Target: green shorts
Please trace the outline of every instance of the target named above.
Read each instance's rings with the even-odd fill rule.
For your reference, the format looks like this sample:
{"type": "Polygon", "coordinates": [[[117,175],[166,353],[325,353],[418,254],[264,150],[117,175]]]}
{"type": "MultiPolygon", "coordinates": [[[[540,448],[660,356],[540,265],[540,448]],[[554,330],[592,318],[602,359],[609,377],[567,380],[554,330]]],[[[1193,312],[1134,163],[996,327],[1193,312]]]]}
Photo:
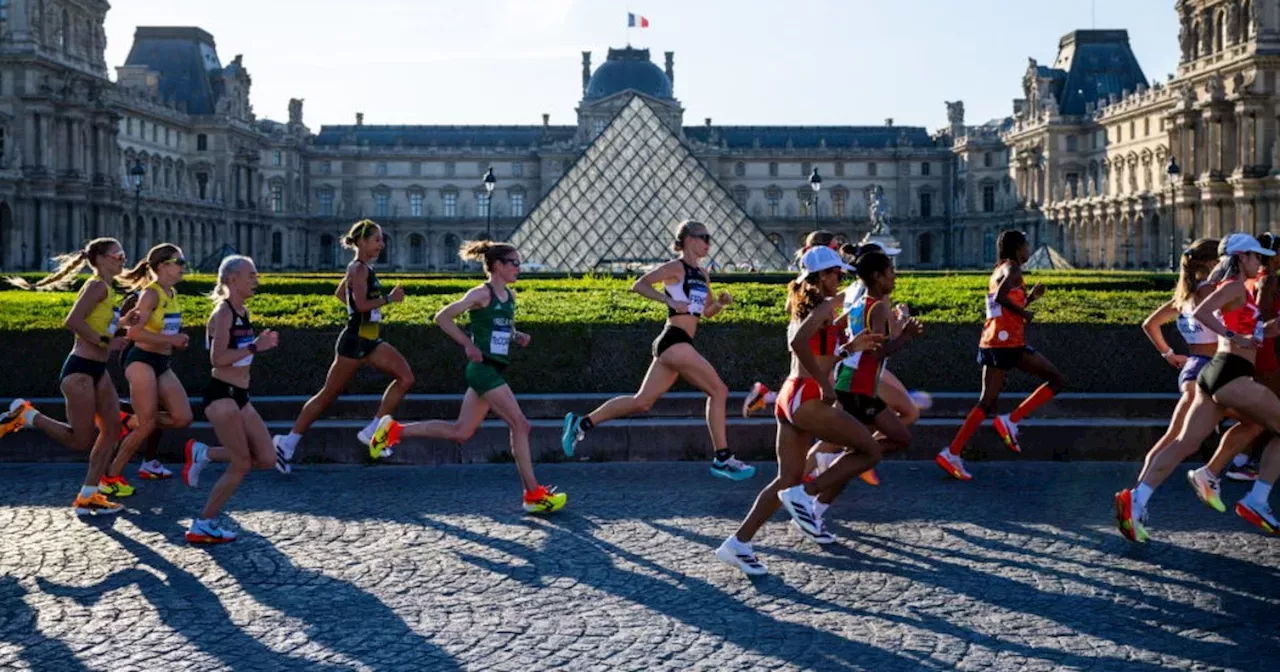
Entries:
{"type": "Polygon", "coordinates": [[[478,395],[482,396],[488,392],[508,384],[502,374],[506,367],[499,363],[487,360],[478,363],[474,362],[468,362],[465,371],[465,377],[468,387],[476,391],[478,395]]]}

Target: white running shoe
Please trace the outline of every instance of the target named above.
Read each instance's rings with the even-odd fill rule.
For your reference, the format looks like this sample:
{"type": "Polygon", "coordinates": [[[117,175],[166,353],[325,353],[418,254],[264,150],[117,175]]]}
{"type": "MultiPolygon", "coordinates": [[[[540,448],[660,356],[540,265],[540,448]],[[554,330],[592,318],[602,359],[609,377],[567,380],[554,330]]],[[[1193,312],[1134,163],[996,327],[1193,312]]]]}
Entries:
{"type": "Polygon", "coordinates": [[[804,536],[817,544],[824,545],[835,543],[838,539],[829,531],[825,528],[825,524],[819,518],[820,533],[816,535],[810,534],[793,519],[790,524],[804,536]]]}
{"type": "Polygon", "coordinates": [[[184,483],[189,487],[197,487],[200,473],[205,465],[209,463],[208,451],[209,447],[205,444],[192,439],[187,441],[185,448],[185,459],[182,474],[184,483]]]}
{"type": "Polygon", "coordinates": [[[167,468],[157,460],[151,460],[142,463],[139,468],[138,473],[139,478],[146,480],[165,480],[173,477],[173,472],[167,468]]]}
{"type": "Polygon", "coordinates": [[[717,558],[723,562],[738,569],[749,576],[757,576],[767,574],[767,567],[755,554],[750,544],[744,543],[731,536],[718,547],[715,553],[717,558]]]}
{"type": "Polygon", "coordinates": [[[285,441],[286,436],[274,435],[272,441],[276,456],[275,466],[276,470],[283,474],[287,475],[291,473],[291,466],[290,462],[293,456],[294,450],[288,447],[285,441]]]}
{"type": "Polygon", "coordinates": [[[972,477],[965,468],[963,460],[960,455],[951,453],[949,447],[944,447],[940,453],[935,457],[935,462],[952,477],[964,481],[971,480],[972,477]]]}
{"type": "Polygon", "coordinates": [[[816,536],[822,534],[821,521],[814,512],[814,506],[816,498],[806,493],[802,484],[778,492],[777,496],[783,507],[790,514],[792,518],[807,534],[816,536]]]}

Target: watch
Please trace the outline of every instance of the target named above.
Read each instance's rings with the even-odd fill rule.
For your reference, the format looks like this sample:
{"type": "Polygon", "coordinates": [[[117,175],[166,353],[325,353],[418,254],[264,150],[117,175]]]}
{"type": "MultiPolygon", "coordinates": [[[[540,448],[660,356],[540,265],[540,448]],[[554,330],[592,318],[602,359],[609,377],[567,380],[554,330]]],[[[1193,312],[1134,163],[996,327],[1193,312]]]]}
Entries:
{"type": "Polygon", "coordinates": [[[1228,329],[1224,333],[1224,337],[1229,340],[1234,338],[1238,335],[1233,331],[1228,329]]]}
{"type": "Polygon", "coordinates": [[[246,349],[252,354],[256,354],[258,350],[256,343],[250,343],[246,349]]]}

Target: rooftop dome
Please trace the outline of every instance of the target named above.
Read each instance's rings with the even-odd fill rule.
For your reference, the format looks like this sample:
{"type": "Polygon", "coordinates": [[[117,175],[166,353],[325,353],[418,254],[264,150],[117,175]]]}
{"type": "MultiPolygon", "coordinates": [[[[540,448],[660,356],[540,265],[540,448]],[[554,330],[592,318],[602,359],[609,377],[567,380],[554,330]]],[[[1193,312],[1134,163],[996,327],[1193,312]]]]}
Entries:
{"type": "Polygon", "coordinates": [[[585,99],[590,100],[601,99],[626,90],[633,90],[656,98],[665,99],[673,98],[671,81],[660,67],[650,61],[649,50],[627,47],[622,49],[609,49],[606,62],[596,69],[588,83],[585,99]]]}

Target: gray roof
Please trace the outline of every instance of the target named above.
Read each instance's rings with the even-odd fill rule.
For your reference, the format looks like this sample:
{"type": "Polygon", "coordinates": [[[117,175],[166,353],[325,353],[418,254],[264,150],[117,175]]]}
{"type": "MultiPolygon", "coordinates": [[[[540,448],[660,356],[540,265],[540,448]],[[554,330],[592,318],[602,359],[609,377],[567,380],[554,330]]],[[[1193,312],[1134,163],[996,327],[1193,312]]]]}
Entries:
{"type": "Polygon", "coordinates": [[[1147,81],[1130,46],[1127,30],[1078,30],[1061,37],[1057,58],[1052,69],[1048,69],[1053,80],[1054,95],[1059,102],[1060,112],[1065,115],[1084,115],[1086,104],[1104,100],[1111,94],[1122,95],[1124,91],[1134,92],[1147,81]]]}
{"type": "Polygon", "coordinates": [[[192,27],[139,27],[136,31],[132,48],[126,60],[126,66],[142,65],[160,73],[160,94],[164,100],[176,102],[190,114],[213,114],[217,97],[216,85],[209,72],[221,72],[221,66],[217,59],[213,37],[203,29],[192,27]],[[206,58],[206,53],[213,54],[211,59],[206,58]],[[207,52],[200,48],[207,45],[207,52]]]}
{"type": "Polygon", "coordinates": [[[903,133],[911,146],[932,146],[933,142],[925,128],[902,126],[712,126],[710,130],[705,126],[691,126],[684,129],[687,138],[706,143],[712,131],[732,149],[753,148],[758,138],[761,148],[774,149],[785,148],[790,140],[792,148],[818,148],[824,140],[827,148],[884,148],[898,146],[903,133]]]}
{"type": "Polygon", "coordinates": [[[496,146],[523,147],[573,138],[577,130],[577,126],[542,126],[538,125],[516,126],[382,125],[324,125],[314,139],[314,145],[335,146],[347,141],[348,136],[354,136],[355,144],[377,146],[434,146],[451,147],[474,146],[496,146]]]}
{"type": "Polygon", "coordinates": [[[589,80],[584,99],[589,100],[601,99],[626,90],[634,90],[659,99],[673,99],[672,83],[663,70],[650,61],[649,50],[627,47],[622,49],[609,48],[606,61],[596,69],[589,80]]]}

